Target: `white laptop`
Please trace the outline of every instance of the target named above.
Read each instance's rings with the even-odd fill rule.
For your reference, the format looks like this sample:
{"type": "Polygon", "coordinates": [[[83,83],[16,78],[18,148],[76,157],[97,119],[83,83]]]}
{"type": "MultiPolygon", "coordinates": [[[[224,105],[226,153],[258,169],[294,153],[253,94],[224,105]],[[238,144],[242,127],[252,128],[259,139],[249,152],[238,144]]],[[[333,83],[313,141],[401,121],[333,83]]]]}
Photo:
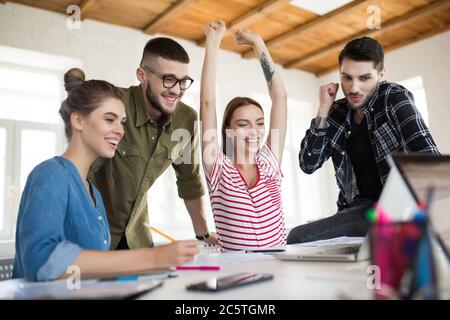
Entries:
{"type": "MultiPolygon", "coordinates": [[[[403,221],[411,219],[417,211],[419,200],[425,199],[428,187],[432,184],[436,190],[430,209],[430,218],[443,247],[446,247],[447,253],[450,247],[450,216],[448,212],[450,205],[450,156],[437,156],[422,154],[407,155],[403,154],[397,154],[390,157],[391,169],[379,199],[378,203],[390,216],[394,221],[403,221]]],[[[370,257],[368,236],[359,238],[353,238],[343,237],[300,244],[288,245],[286,251],[275,255],[276,259],[285,260],[316,261],[357,261],[368,260],[370,257]]]]}

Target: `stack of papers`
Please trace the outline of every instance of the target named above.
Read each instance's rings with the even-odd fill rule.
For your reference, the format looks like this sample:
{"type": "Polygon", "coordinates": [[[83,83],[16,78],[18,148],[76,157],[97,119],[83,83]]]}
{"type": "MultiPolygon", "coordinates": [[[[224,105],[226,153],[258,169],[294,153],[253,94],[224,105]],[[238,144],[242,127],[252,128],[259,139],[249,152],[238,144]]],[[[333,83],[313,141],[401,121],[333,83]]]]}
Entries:
{"type": "Polygon", "coordinates": [[[364,240],[365,237],[352,237],[342,236],[344,237],[340,237],[316,241],[297,244],[295,244],[295,247],[314,247],[330,245],[355,245],[362,244],[364,240]]]}

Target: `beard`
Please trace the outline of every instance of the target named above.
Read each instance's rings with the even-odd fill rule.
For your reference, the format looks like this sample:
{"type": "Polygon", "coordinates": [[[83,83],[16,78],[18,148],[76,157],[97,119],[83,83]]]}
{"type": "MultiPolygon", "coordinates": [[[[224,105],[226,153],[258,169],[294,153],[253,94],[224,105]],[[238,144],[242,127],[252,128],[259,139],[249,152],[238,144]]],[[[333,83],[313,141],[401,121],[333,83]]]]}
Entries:
{"type": "MultiPolygon", "coordinates": [[[[168,110],[165,108],[163,106],[157,98],[153,93],[149,82],[147,82],[147,86],[146,93],[147,98],[153,107],[160,112],[165,116],[170,116],[177,109],[175,108],[172,110],[168,110]]],[[[177,96],[179,100],[181,98],[183,94],[178,95],[172,94],[173,96],[177,96]]]]}
{"type": "Polygon", "coordinates": [[[153,107],[163,114],[167,116],[168,114],[166,110],[165,111],[161,104],[158,100],[153,94],[151,90],[150,84],[148,81],[147,85],[146,94],[147,98],[153,107]]]}
{"type": "Polygon", "coordinates": [[[365,106],[372,97],[377,89],[378,87],[378,83],[372,90],[372,91],[368,93],[366,97],[357,105],[353,105],[349,96],[353,95],[354,94],[349,94],[344,92],[346,99],[351,108],[356,110],[360,109],[365,106]]]}

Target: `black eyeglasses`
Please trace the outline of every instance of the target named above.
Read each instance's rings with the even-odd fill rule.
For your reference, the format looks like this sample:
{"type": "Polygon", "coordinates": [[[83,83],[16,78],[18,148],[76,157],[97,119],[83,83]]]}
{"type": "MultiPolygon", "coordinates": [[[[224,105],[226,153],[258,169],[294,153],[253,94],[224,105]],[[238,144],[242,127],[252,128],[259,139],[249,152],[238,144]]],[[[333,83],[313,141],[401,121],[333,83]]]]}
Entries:
{"type": "Polygon", "coordinates": [[[181,79],[179,79],[171,75],[164,75],[158,72],[147,66],[142,66],[142,68],[154,74],[162,80],[163,84],[164,87],[170,89],[174,87],[179,83],[180,87],[181,90],[185,90],[189,88],[192,84],[194,81],[192,78],[188,77],[181,79]]]}

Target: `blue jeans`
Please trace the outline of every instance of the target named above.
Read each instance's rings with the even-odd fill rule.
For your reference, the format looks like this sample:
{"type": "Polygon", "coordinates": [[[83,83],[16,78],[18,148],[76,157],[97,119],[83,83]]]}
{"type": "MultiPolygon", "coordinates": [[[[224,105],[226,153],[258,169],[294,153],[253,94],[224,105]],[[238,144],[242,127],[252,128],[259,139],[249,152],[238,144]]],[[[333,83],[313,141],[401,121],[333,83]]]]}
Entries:
{"type": "Polygon", "coordinates": [[[314,222],[298,226],[292,229],[289,233],[287,239],[288,244],[300,243],[333,238],[343,236],[365,236],[369,229],[370,224],[367,220],[366,216],[367,210],[374,206],[374,201],[366,198],[356,198],[349,207],[345,208],[331,216],[314,222]]]}

